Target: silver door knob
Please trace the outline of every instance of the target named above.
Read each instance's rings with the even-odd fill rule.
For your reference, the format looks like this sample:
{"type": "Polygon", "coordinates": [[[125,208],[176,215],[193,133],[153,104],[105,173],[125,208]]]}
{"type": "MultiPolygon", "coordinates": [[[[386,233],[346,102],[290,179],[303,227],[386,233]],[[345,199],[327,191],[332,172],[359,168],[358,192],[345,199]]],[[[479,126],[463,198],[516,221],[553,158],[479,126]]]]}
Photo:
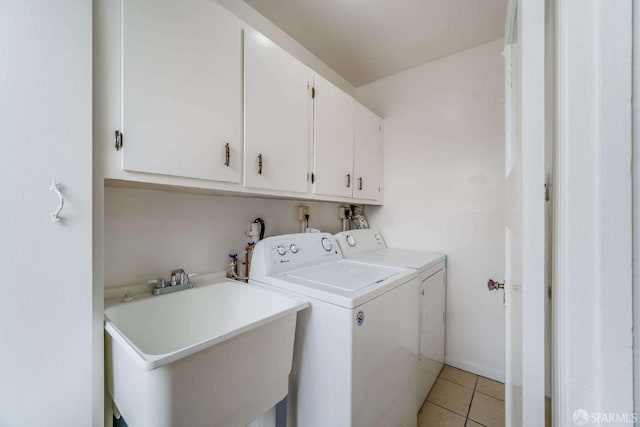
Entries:
{"type": "Polygon", "coordinates": [[[500,289],[504,289],[504,283],[501,283],[492,279],[489,279],[487,283],[488,290],[491,291],[500,289]]]}

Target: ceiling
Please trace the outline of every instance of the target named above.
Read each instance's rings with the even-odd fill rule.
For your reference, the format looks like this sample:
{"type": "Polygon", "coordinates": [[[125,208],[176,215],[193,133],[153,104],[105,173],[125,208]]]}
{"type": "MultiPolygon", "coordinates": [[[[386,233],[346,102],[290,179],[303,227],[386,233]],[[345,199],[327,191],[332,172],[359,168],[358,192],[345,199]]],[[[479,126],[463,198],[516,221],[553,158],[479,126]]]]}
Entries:
{"type": "Polygon", "coordinates": [[[357,87],[414,67],[503,37],[507,0],[243,0],[281,28],[350,82],[357,87]]]}

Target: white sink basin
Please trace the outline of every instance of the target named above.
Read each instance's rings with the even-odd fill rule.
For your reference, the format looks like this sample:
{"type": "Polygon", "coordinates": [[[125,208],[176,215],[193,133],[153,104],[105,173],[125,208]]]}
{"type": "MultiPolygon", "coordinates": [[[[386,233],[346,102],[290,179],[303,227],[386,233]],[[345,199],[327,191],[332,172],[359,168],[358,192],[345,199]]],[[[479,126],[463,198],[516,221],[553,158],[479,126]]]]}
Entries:
{"type": "Polygon", "coordinates": [[[223,280],[216,283],[165,295],[144,297],[128,302],[108,306],[105,310],[105,350],[107,390],[130,427],[197,426],[245,426],[265,412],[287,394],[288,378],[291,368],[297,311],[307,308],[307,303],[228,280],[223,280]]]}

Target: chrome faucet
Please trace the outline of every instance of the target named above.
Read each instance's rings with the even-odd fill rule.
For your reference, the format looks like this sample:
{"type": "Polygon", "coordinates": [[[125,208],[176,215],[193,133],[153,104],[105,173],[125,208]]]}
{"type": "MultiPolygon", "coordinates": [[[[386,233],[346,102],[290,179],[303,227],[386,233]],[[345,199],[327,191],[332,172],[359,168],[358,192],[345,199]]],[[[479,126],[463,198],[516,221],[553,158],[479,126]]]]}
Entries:
{"type": "Polygon", "coordinates": [[[152,291],[152,295],[160,295],[194,287],[190,279],[190,278],[196,275],[195,273],[188,274],[181,268],[172,270],[169,285],[164,278],[160,278],[148,280],[148,284],[154,284],[155,286],[152,291]],[[177,280],[179,276],[179,283],[177,280]]]}
{"type": "Polygon", "coordinates": [[[190,277],[194,275],[195,274],[186,274],[184,270],[184,269],[181,268],[179,269],[172,270],[170,278],[171,278],[171,286],[175,286],[179,283],[176,282],[176,275],[180,274],[179,275],[179,279],[180,279],[179,285],[186,285],[191,284],[190,279],[190,277]]]}

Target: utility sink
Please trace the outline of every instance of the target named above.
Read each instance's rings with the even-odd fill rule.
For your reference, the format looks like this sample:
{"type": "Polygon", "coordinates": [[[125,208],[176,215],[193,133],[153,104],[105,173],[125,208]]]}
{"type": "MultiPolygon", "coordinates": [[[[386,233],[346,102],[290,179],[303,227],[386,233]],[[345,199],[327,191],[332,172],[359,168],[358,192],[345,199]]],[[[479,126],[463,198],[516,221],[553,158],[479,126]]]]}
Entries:
{"type": "Polygon", "coordinates": [[[105,352],[107,389],[121,414],[130,427],[208,426],[246,426],[286,396],[288,389],[288,378],[291,369],[297,312],[307,307],[308,303],[229,280],[224,280],[167,295],[138,297],[131,301],[108,304],[105,309],[105,352]]]}

